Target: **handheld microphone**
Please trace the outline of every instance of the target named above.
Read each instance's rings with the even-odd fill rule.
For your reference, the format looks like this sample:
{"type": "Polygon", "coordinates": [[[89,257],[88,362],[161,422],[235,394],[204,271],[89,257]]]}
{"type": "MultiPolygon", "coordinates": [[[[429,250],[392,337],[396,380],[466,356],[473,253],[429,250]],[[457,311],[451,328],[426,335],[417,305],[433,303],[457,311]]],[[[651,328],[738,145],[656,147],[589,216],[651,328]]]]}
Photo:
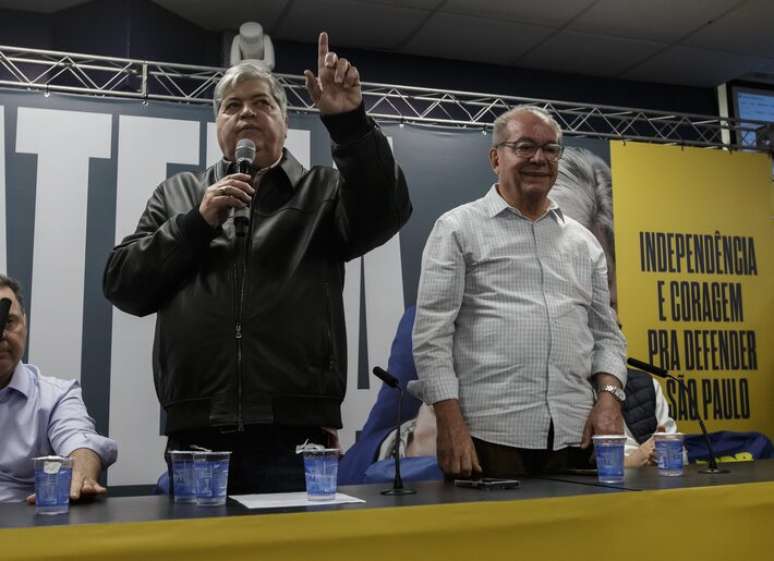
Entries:
{"type": "MultiPolygon", "coordinates": [[[[238,141],[235,152],[235,158],[239,173],[247,174],[252,176],[252,165],[254,161],[256,153],[256,147],[253,141],[249,139],[243,138],[238,141]]],[[[241,237],[245,236],[249,228],[251,209],[250,205],[244,208],[238,208],[232,209],[232,213],[234,221],[237,236],[241,237]]]]}
{"type": "Polygon", "coordinates": [[[703,438],[709,453],[708,464],[708,468],[699,470],[699,473],[718,474],[729,473],[729,470],[719,468],[717,462],[706,428],[698,410],[698,405],[692,398],[685,383],[682,379],[670,374],[667,370],[645,362],[632,358],[627,358],[627,364],[633,367],[661,378],[668,378],[677,382],[682,390],[686,395],[688,399],[689,405],[697,419],[702,432],[703,438]]]}
{"type": "Polygon", "coordinates": [[[397,408],[397,414],[395,436],[395,441],[393,449],[393,454],[395,466],[395,474],[392,488],[381,491],[382,495],[404,495],[415,494],[416,490],[404,487],[400,471],[400,436],[401,414],[401,404],[403,393],[399,383],[398,379],[382,368],[377,366],[373,368],[372,372],[388,386],[395,389],[399,392],[397,408]]]}
{"type": "Polygon", "coordinates": [[[10,312],[12,301],[8,298],[2,298],[0,301],[0,340],[2,340],[3,336],[10,312]]]}

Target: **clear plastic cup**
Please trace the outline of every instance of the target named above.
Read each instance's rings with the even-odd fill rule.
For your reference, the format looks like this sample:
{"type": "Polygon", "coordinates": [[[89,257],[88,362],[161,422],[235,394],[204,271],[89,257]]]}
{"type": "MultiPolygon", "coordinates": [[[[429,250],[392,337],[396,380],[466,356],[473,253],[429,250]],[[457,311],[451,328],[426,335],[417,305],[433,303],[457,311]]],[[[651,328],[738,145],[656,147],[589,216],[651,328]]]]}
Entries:
{"type": "Polygon", "coordinates": [[[36,513],[47,515],[63,514],[69,512],[69,498],[72,475],[72,459],[58,456],[44,456],[33,458],[35,481],[36,507],[36,513]]]}
{"type": "Polygon", "coordinates": [[[625,435],[596,435],[592,437],[594,445],[598,476],[599,483],[619,483],[624,481],[624,447],[626,440],[625,435]]]}
{"type": "Polygon", "coordinates": [[[196,484],[194,474],[194,456],[199,452],[187,451],[168,451],[172,468],[172,476],[171,489],[174,497],[174,501],[180,503],[196,503],[196,484]]]}
{"type": "Polygon", "coordinates": [[[666,476],[681,476],[684,472],[683,449],[683,433],[668,433],[658,432],[654,434],[655,448],[659,475],[666,476]]]}
{"type": "Polygon", "coordinates": [[[225,504],[227,495],[228,477],[228,472],[231,452],[195,452],[194,457],[194,472],[196,499],[196,504],[202,506],[217,506],[225,504]]]}
{"type": "Polygon", "coordinates": [[[313,450],[303,450],[307,498],[312,501],[320,501],[333,500],[336,495],[339,453],[339,449],[323,449],[313,450]]]}

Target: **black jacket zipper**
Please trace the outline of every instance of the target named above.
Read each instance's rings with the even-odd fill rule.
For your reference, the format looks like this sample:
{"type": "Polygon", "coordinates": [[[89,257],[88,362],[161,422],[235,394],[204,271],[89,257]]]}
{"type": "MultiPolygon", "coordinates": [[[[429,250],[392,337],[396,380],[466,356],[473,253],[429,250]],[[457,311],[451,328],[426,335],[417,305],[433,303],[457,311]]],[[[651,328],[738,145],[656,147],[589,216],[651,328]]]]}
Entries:
{"type": "Polygon", "coordinates": [[[243,393],[244,377],[243,352],[243,342],[242,321],[244,313],[245,293],[248,280],[248,258],[252,237],[253,220],[251,208],[248,230],[246,236],[237,238],[239,246],[238,250],[241,254],[237,261],[237,277],[238,303],[235,324],[235,334],[237,369],[237,431],[244,431],[243,393]]]}

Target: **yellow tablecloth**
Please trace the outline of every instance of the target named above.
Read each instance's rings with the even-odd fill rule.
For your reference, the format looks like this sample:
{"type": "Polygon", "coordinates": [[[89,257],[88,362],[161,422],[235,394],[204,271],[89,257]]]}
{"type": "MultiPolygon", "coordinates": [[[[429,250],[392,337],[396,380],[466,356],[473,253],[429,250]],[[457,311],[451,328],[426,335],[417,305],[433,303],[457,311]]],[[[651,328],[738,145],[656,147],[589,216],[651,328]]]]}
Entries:
{"type": "Polygon", "coordinates": [[[774,482],[529,500],[464,503],[425,506],[225,517],[151,522],[78,525],[0,530],[0,561],[53,559],[115,561],[219,561],[251,559],[273,561],[300,559],[308,561],[441,559],[475,561],[506,560],[649,561],[668,559],[672,561],[743,559],[765,560],[774,558],[774,482]]]}

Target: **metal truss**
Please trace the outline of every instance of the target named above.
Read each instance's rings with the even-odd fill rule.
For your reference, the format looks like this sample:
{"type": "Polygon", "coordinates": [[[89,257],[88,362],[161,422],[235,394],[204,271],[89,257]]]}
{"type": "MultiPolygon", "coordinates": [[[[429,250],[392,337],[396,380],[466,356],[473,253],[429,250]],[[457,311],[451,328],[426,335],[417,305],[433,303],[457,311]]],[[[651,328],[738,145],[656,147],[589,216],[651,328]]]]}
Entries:
{"type": "MultiPolygon", "coordinates": [[[[527,103],[540,106],[552,113],[568,135],[596,138],[640,141],[714,148],[766,150],[765,146],[756,149],[756,130],[768,124],[763,122],[702,115],[499,95],[372,83],[363,83],[363,94],[368,113],[377,120],[445,127],[478,129],[485,132],[491,128],[496,117],[514,106],[527,103]]],[[[143,101],[156,100],[201,104],[211,103],[214,87],[226,69],[222,68],[126,59],[4,46],[0,46],[0,87],[84,95],[138,99],[143,101]]],[[[275,74],[286,89],[289,111],[317,112],[305,88],[303,76],[275,74]]]]}

